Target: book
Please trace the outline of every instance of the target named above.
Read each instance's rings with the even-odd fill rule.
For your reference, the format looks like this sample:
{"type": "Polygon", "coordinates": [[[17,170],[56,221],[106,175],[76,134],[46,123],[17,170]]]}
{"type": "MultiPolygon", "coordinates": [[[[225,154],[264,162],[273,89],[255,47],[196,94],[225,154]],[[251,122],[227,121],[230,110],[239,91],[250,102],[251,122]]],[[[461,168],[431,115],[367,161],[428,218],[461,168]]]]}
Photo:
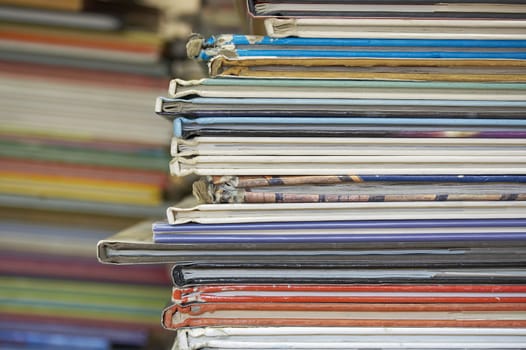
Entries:
{"type": "Polygon", "coordinates": [[[197,266],[212,263],[234,266],[253,264],[263,264],[267,266],[287,266],[301,263],[305,266],[353,266],[358,267],[373,266],[407,266],[444,265],[477,266],[490,264],[507,265],[519,264],[523,259],[524,220],[483,220],[479,221],[459,220],[438,221],[332,222],[290,223],[202,225],[192,224],[172,226],[162,222],[153,224],[147,221],[138,224],[98,243],[98,258],[102,263],[124,264],[175,263],[179,266],[188,265],[197,266]]]}
{"type": "Polygon", "coordinates": [[[524,22],[519,20],[495,19],[463,19],[415,18],[379,18],[375,17],[363,18],[320,17],[302,18],[282,18],[274,17],[263,20],[267,35],[274,38],[295,37],[328,38],[370,38],[419,39],[500,39],[504,40],[515,39],[525,39],[524,29],[524,22]]]}
{"type": "Polygon", "coordinates": [[[467,156],[495,155],[500,156],[521,156],[526,154],[526,141],[520,139],[492,138],[457,138],[453,139],[437,138],[381,138],[307,137],[198,137],[187,140],[172,137],[171,148],[171,156],[176,157],[246,155],[298,156],[305,155],[313,156],[356,155],[368,156],[389,155],[395,156],[400,155],[426,155],[431,157],[436,155],[467,156]]]}
{"type": "MultiPolygon", "coordinates": [[[[526,101],[520,100],[495,100],[489,99],[484,101],[476,100],[413,99],[335,98],[226,98],[196,97],[181,99],[158,97],[156,101],[155,112],[160,115],[172,120],[176,117],[204,117],[208,116],[225,117],[265,117],[269,118],[286,117],[316,117],[320,118],[341,117],[354,117],[363,124],[367,122],[378,124],[385,120],[380,118],[412,118],[416,125],[415,118],[472,118],[471,125],[480,125],[487,122],[478,119],[503,119],[500,125],[507,125],[511,123],[518,126],[524,126],[525,122],[521,117],[526,107],[526,101]],[[374,118],[376,122],[366,118],[374,118]],[[506,119],[515,119],[510,122],[506,119]]],[[[426,123],[426,121],[417,120],[418,123],[426,123]]]]}
{"type": "Polygon", "coordinates": [[[526,203],[521,201],[459,201],[443,202],[398,202],[354,203],[350,202],[332,203],[264,203],[202,204],[195,206],[169,207],[166,211],[169,224],[181,224],[190,222],[211,224],[217,223],[279,222],[288,221],[330,221],[353,220],[409,220],[424,217],[428,219],[480,219],[484,218],[501,219],[522,218],[526,203]]]}
{"type": "Polygon", "coordinates": [[[380,138],[384,137],[411,138],[415,137],[438,138],[526,138],[526,125],[522,126],[516,123],[516,120],[492,119],[477,120],[458,118],[429,118],[425,119],[405,118],[367,118],[325,117],[321,118],[311,117],[201,117],[197,118],[187,117],[176,117],[173,121],[173,135],[180,139],[188,139],[201,136],[256,137],[357,137],[380,138]],[[513,124],[509,126],[503,124],[513,124]]]}
{"type": "Polygon", "coordinates": [[[379,59],[388,59],[392,60],[405,59],[437,59],[441,60],[454,59],[477,59],[481,60],[512,59],[522,60],[526,59],[526,54],[520,50],[526,46],[526,40],[508,40],[430,39],[388,39],[350,38],[274,38],[257,36],[235,35],[220,35],[206,40],[199,36],[191,37],[187,45],[188,56],[197,59],[208,61],[219,55],[231,58],[257,57],[278,58],[289,58],[293,57],[312,58],[379,59]]]}
{"type": "Polygon", "coordinates": [[[248,0],[248,9],[250,14],[256,17],[263,16],[297,17],[304,16],[312,16],[317,17],[322,16],[339,17],[411,17],[446,18],[450,19],[461,18],[482,18],[486,19],[497,18],[523,18],[523,14],[526,10],[523,3],[516,1],[506,1],[496,4],[490,1],[483,0],[471,1],[439,1],[435,0],[421,1],[399,1],[395,3],[388,1],[373,1],[369,0],[361,1],[308,1],[258,0],[248,0]]]}
{"type": "Polygon", "coordinates": [[[207,285],[183,288],[173,287],[171,302],[182,307],[196,303],[248,303],[252,304],[257,303],[321,303],[325,302],[334,304],[361,303],[391,304],[404,303],[412,304],[425,303],[439,304],[474,303],[524,303],[526,299],[526,287],[522,285],[506,285],[488,284],[482,285],[460,284],[443,285],[425,284],[421,285],[389,284],[359,284],[329,285],[325,284],[313,285],[295,284],[291,285],[281,284],[255,284],[251,285],[207,285]]]}
{"type": "Polygon", "coordinates": [[[366,156],[307,156],[303,155],[295,156],[275,156],[265,155],[249,156],[245,155],[219,156],[200,155],[191,158],[183,157],[176,157],[170,163],[171,175],[182,176],[193,174],[206,176],[211,175],[247,175],[272,174],[276,176],[285,175],[322,175],[345,174],[375,174],[394,175],[398,174],[415,175],[432,175],[462,173],[468,175],[485,174],[506,175],[523,174],[526,170],[524,165],[526,158],[522,156],[445,156],[437,155],[432,157],[420,155],[366,156]]]}
{"type": "Polygon", "coordinates": [[[441,347],[452,349],[482,349],[521,348],[525,338],[524,331],[519,328],[471,328],[457,327],[453,328],[443,327],[347,327],[207,327],[183,328],[178,330],[173,350],[206,349],[250,348],[255,342],[269,349],[287,349],[291,347],[302,350],[326,348],[339,349],[346,349],[350,347],[368,349],[392,349],[398,347],[408,348],[441,347]]]}
{"type": "Polygon", "coordinates": [[[463,175],[451,176],[384,176],[380,175],[366,176],[297,176],[283,177],[275,176],[245,177],[241,176],[205,177],[193,184],[194,195],[202,203],[254,203],[319,202],[372,202],[395,201],[437,201],[460,200],[520,200],[526,198],[520,194],[521,182],[526,182],[526,178],[509,176],[467,176],[463,175]]]}
{"type": "Polygon", "coordinates": [[[526,280],[526,275],[523,268],[519,267],[515,268],[435,268],[392,268],[378,269],[358,268],[312,267],[301,264],[295,266],[279,267],[253,266],[249,264],[237,267],[219,264],[203,264],[198,266],[174,266],[172,273],[174,286],[183,287],[202,285],[247,284],[382,284],[388,283],[401,284],[487,284],[489,280],[493,284],[523,284],[526,280]]]}
{"type": "Polygon", "coordinates": [[[481,59],[415,59],[407,58],[403,59],[335,58],[288,57],[284,58],[268,57],[263,58],[257,57],[227,57],[219,54],[209,61],[209,77],[239,77],[284,79],[328,79],[391,80],[440,81],[465,82],[526,82],[523,68],[526,64],[522,59],[507,60],[481,59]],[[409,67],[419,66],[417,72],[409,67]]]}
{"type": "Polygon", "coordinates": [[[219,327],[254,326],[261,327],[274,326],[297,327],[305,326],[316,327],[358,327],[362,326],[377,327],[484,327],[505,328],[524,327],[526,320],[526,303],[457,303],[453,304],[441,303],[337,303],[323,302],[289,303],[269,302],[263,303],[209,302],[183,306],[175,304],[170,306],[163,311],[162,319],[164,328],[174,330],[184,327],[199,327],[214,326],[219,327]]]}
{"type": "Polygon", "coordinates": [[[314,285],[261,284],[247,285],[231,285],[205,285],[182,288],[173,286],[171,302],[177,305],[184,306],[194,303],[303,303],[311,302],[316,303],[401,303],[415,304],[420,303],[446,303],[450,304],[459,303],[524,303],[526,299],[526,285],[498,285],[494,284],[476,285],[444,285],[426,284],[420,285],[388,284],[328,285],[324,284],[314,285]]]}
{"type": "Polygon", "coordinates": [[[206,79],[188,81],[179,79],[170,80],[169,93],[172,98],[208,97],[217,98],[326,98],[334,99],[339,98],[345,99],[360,98],[403,99],[412,99],[417,95],[421,99],[478,100],[523,100],[526,84],[515,83],[496,83],[428,82],[402,81],[388,81],[374,80],[368,81],[342,80],[302,79],[236,79],[230,78],[218,79],[204,78],[206,79]]]}

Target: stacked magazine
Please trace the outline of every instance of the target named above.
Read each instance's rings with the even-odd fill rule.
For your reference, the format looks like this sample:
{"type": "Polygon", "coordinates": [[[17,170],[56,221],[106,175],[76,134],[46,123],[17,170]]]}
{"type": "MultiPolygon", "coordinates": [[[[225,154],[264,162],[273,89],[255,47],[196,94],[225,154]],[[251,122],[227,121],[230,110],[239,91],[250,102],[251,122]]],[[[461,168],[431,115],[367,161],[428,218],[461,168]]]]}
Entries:
{"type": "Polygon", "coordinates": [[[195,34],[187,41],[188,56],[208,62],[210,78],[195,81],[171,80],[168,97],[157,98],[156,112],[173,122],[171,174],[201,176],[193,185],[194,197],[167,209],[167,221],[152,224],[145,222],[99,243],[99,260],[110,263],[173,263],[171,304],[162,313],[162,326],[177,333],[173,349],[321,349],[392,349],[396,348],[519,349],[526,343],[526,94],[525,5],[518,1],[491,2],[487,1],[247,1],[251,16],[264,17],[269,36],[223,35],[207,38],[195,34]]]}

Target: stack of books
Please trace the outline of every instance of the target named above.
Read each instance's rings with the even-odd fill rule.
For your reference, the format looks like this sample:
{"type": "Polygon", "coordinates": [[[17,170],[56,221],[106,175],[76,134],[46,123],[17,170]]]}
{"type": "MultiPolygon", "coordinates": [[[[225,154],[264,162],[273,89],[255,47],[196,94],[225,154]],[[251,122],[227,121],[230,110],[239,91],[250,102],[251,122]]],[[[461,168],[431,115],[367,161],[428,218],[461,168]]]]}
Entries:
{"type": "Polygon", "coordinates": [[[488,2],[383,1],[248,1],[253,16],[280,16],[265,21],[269,36],[221,35],[207,39],[195,34],[187,43],[188,56],[209,62],[210,78],[197,81],[172,80],[168,97],[157,98],[156,112],[173,122],[171,174],[202,176],[193,186],[194,197],[167,209],[167,222],[153,223],[153,237],[148,221],[99,244],[99,260],[114,263],[174,262],[171,304],[162,313],[162,325],[178,333],[173,349],[291,348],[300,349],[339,348],[382,349],[405,348],[520,349],[526,341],[526,149],[525,90],[526,44],[523,18],[526,6],[511,0],[498,5],[488,2]]]}
{"type": "Polygon", "coordinates": [[[1,100],[3,107],[0,130],[1,166],[0,204],[13,207],[46,209],[62,207],[71,210],[104,213],[135,212],[127,215],[155,214],[163,201],[163,192],[167,187],[165,142],[169,137],[162,124],[145,122],[143,117],[151,112],[150,105],[146,100],[156,95],[165,83],[170,71],[169,60],[161,54],[166,41],[159,31],[160,13],[156,8],[134,2],[69,0],[50,3],[14,0],[0,3],[0,16],[3,21],[0,31],[1,100]]]}
{"type": "Polygon", "coordinates": [[[167,26],[165,5],[133,1],[109,0],[0,0],[0,203],[0,343],[2,348],[81,349],[144,348],[159,331],[157,313],[165,304],[165,289],[170,285],[165,266],[131,266],[117,269],[99,264],[94,254],[94,245],[101,239],[138,221],[163,215],[167,198],[175,198],[171,190],[178,185],[170,178],[168,170],[170,133],[162,120],[152,120],[152,101],[165,87],[171,75],[173,58],[167,54],[166,46],[181,36],[187,37],[190,26],[180,22],[167,26]]]}

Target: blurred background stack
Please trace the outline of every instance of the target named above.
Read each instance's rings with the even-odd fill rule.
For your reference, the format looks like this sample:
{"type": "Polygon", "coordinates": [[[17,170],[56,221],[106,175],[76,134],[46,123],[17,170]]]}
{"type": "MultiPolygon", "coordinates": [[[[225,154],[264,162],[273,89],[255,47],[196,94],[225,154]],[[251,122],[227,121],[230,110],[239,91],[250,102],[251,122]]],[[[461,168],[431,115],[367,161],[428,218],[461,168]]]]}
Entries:
{"type": "Polygon", "coordinates": [[[97,264],[95,250],[97,241],[146,218],[163,217],[167,201],[172,202],[184,195],[187,180],[168,176],[169,145],[171,134],[164,121],[152,117],[155,97],[164,93],[169,79],[176,75],[192,80],[203,75],[203,66],[187,59],[184,48],[188,35],[202,24],[205,32],[226,26],[228,32],[239,25],[239,17],[233,1],[211,3],[195,0],[148,0],[144,1],[112,0],[69,0],[51,1],[29,0],[1,0],[0,5],[0,243],[0,348],[80,349],[143,348],[149,345],[162,349],[165,336],[159,333],[159,311],[165,304],[169,282],[165,265],[138,267],[110,267],[97,264]],[[201,12],[213,18],[219,7],[222,12],[219,23],[201,17],[201,12]]]}

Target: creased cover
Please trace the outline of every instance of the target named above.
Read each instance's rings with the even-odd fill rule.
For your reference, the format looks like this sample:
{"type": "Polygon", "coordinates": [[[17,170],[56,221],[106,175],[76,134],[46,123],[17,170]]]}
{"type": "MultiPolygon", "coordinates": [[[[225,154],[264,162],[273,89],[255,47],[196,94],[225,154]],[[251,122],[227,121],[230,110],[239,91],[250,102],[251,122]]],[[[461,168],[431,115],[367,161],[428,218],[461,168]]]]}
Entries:
{"type": "Polygon", "coordinates": [[[520,193],[526,178],[521,176],[482,176],[478,175],[444,176],[350,176],[308,176],[286,177],[272,176],[250,177],[244,176],[205,177],[193,183],[193,194],[202,203],[263,203],[312,202],[348,202],[419,201],[480,200],[526,200],[526,195],[520,193]]]}
{"type": "MultiPolygon", "coordinates": [[[[183,116],[200,117],[212,116],[221,117],[316,117],[325,119],[331,117],[356,117],[355,122],[365,123],[364,118],[420,118],[424,119],[433,118],[491,118],[495,119],[514,118],[511,122],[517,125],[524,126],[525,121],[521,119],[526,109],[526,102],[521,100],[509,100],[503,101],[490,99],[485,101],[460,100],[398,99],[361,99],[315,98],[218,98],[196,97],[189,99],[175,99],[159,97],[156,102],[155,112],[170,119],[183,116]]],[[[382,120],[375,121],[369,123],[379,124],[382,120]]],[[[474,123],[485,123],[476,119],[474,123]]]]}
{"type": "Polygon", "coordinates": [[[520,40],[474,40],[464,39],[458,40],[440,39],[379,39],[371,40],[367,38],[273,38],[262,36],[240,35],[230,35],[224,34],[204,40],[198,36],[190,37],[187,51],[189,57],[201,60],[207,61],[217,56],[224,56],[232,58],[250,57],[287,58],[293,57],[316,58],[389,59],[393,60],[406,59],[437,59],[441,60],[458,59],[522,60],[526,59],[526,54],[521,51],[526,45],[526,41],[520,40]],[[201,44],[201,50],[197,51],[198,44],[201,44]]]}
{"type": "Polygon", "coordinates": [[[235,58],[223,56],[216,56],[209,63],[209,73],[211,77],[240,77],[286,79],[345,79],[433,81],[474,82],[526,82],[526,75],[522,67],[526,67],[526,60],[503,60],[449,59],[445,60],[429,59],[405,59],[401,60],[385,59],[298,58],[277,58],[273,57],[263,58],[235,58]],[[411,67],[419,67],[419,73],[408,69],[411,67]]]}
{"type": "Polygon", "coordinates": [[[286,326],[290,327],[299,326],[334,326],[363,327],[367,326],[386,327],[394,326],[405,327],[417,326],[438,327],[490,327],[501,328],[526,326],[526,303],[468,303],[464,304],[460,303],[451,304],[443,303],[402,304],[390,303],[278,303],[215,303],[212,302],[185,306],[173,305],[164,310],[162,318],[164,327],[171,330],[187,327],[219,326],[223,327],[242,326],[286,326]]]}
{"type": "Polygon", "coordinates": [[[321,284],[317,285],[255,284],[253,285],[207,285],[183,288],[173,287],[171,300],[174,304],[182,306],[196,302],[203,303],[271,303],[275,302],[282,303],[451,303],[526,303],[526,285],[496,285],[492,284],[476,285],[410,285],[390,284],[368,285],[359,284],[355,285],[331,285],[321,284]]]}
{"type": "Polygon", "coordinates": [[[144,221],[121,232],[105,240],[99,241],[97,245],[97,256],[100,262],[105,263],[129,263],[146,262],[142,256],[125,256],[121,257],[113,252],[123,251],[144,250],[152,250],[155,248],[153,243],[151,231],[151,222],[147,221],[144,221]]]}

